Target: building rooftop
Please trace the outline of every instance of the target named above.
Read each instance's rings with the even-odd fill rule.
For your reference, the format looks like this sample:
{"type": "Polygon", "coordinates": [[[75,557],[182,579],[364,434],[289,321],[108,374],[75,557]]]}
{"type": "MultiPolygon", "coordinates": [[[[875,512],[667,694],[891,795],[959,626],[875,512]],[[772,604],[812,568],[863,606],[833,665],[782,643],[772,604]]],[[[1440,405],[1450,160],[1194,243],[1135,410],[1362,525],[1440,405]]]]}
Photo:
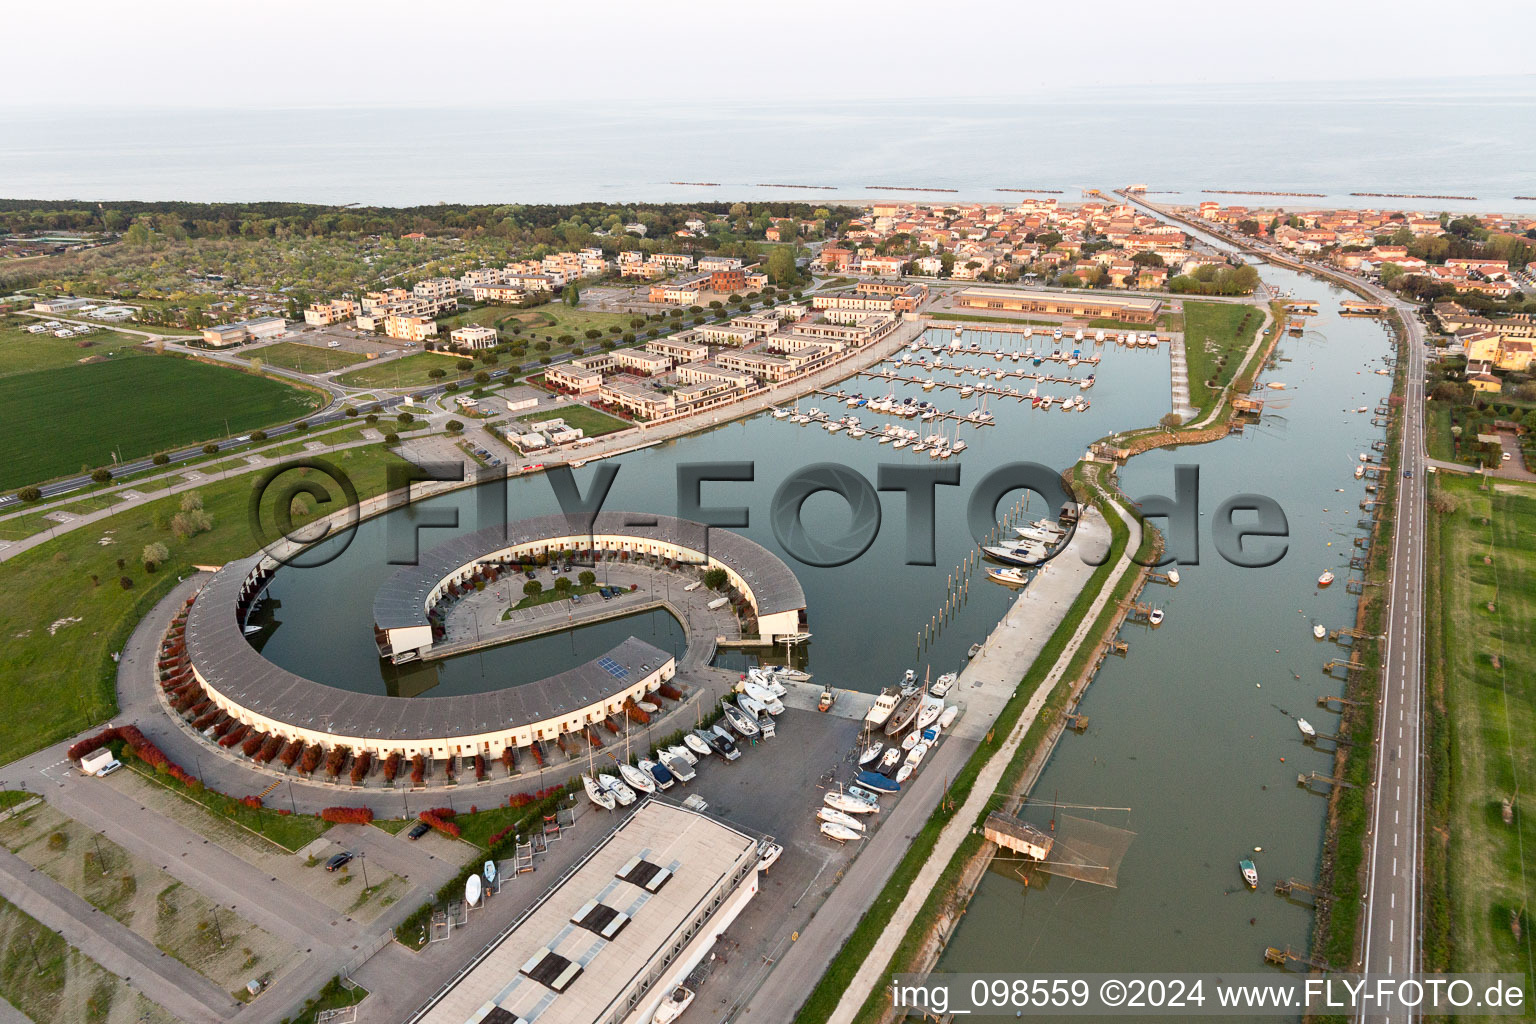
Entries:
{"type": "Polygon", "coordinates": [[[756,839],[708,817],[653,799],[643,805],[602,842],[538,904],[515,923],[419,1016],[412,1024],[470,1024],[474,1022],[538,1020],[538,1024],[591,1024],[626,1019],[634,1010],[640,988],[649,996],[673,945],[686,942],[689,929],[717,897],[753,882],[757,863],[756,839]]]}

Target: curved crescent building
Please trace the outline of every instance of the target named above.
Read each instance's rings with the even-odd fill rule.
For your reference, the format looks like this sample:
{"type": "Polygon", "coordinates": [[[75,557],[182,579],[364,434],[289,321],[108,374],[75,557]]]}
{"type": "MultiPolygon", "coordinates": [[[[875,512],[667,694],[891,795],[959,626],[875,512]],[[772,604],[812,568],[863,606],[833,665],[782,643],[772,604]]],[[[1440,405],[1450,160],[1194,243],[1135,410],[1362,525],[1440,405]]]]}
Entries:
{"type": "MultiPolygon", "coordinates": [[[[462,696],[401,698],[342,690],[293,673],[265,659],[245,638],[246,619],[277,569],[274,559],[259,554],[225,565],[199,593],[188,615],[185,637],[194,672],[209,698],[230,716],[258,731],[328,747],[343,745],[378,756],[419,754],[437,759],[478,754],[494,759],[504,750],[582,730],[659,688],[676,673],[672,655],[632,636],[601,657],[551,677],[497,691],[462,696]]],[[[578,518],[554,515],[495,526],[451,540],[426,552],[416,565],[402,567],[385,582],[374,601],[375,632],[382,655],[403,661],[432,655],[431,612],[453,584],[467,581],[481,566],[521,562],[568,551],[580,558],[621,553],[723,570],[753,617],[765,644],[800,631],[805,599],[798,581],[781,559],[741,535],[670,517],[611,512],[599,514],[587,530],[578,518]]]]}

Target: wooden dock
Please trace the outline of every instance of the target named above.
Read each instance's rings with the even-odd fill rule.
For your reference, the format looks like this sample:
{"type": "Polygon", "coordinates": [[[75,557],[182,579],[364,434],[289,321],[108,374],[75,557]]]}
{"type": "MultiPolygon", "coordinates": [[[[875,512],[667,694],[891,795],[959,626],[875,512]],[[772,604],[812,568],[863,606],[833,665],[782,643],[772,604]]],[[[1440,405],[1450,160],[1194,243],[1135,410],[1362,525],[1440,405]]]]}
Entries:
{"type": "Polygon", "coordinates": [[[1299,964],[1323,971],[1331,971],[1332,967],[1327,962],[1321,958],[1299,952],[1288,945],[1283,948],[1277,947],[1267,947],[1264,954],[1264,958],[1266,962],[1288,969],[1294,964],[1299,964]]]}
{"type": "Polygon", "coordinates": [[[1298,774],[1296,783],[1300,787],[1309,788],[1315,783],[1324,783],[1328,785],[1351,789],[1356,788],[1354,784],[1342,779],[1334,777],[1315,771],[1298,774]]]}
{"type": "Polygon", "coordinates": [[[1299,892],[1312,896],[1315,901],[1331,899],[1331,895],[1323,891],[1314,885],[1303,880],[1294,877],[1283,881],[1275,881],[1275,894],[1289,899],[1294,893],[1299,892]]]}

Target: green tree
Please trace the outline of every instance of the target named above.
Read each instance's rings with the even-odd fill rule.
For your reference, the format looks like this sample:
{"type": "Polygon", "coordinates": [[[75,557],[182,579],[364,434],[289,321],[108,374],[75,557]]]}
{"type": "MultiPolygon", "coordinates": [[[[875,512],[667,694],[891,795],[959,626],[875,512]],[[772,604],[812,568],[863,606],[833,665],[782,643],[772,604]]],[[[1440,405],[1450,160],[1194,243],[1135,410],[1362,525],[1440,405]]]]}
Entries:
{"type": "Polygon", "coordinates": [[[429,378],[434,380],[446,377],[446,370],[441,367],[434,367],[428,371],[429,378]]]}
{"type": "Polygon", "coordinates": [[[596,576],[594,572],[590,570],[584,570],[579,573],[578,578],[581,585],[585,587],[592,586],[596,581],[596,576]]]}
{"type": "Polygon", "coordinates": [[[572,582],[569,577],[565,575],[560,575],[554,582],[554,590],[558,593],[563,595],[569,592],[573,586],[572,582]]]}
{"type": "Polygon", "coordinates": [[[709,569],[704,573],[703,580],[706,586],[712,590],[719,590],[726,586],[729,577],[723,568],[715,567],[709,569]]]}
{"type": "Polygon", "coordinates": [[[573,282],[566,285],[562,291],[561,295],[562,299],[568,307],[574,307],[579,304],[580,296],[579,286],[573,282]]]}
{"type": "Polygon", "coordinates": [[[799,284],[801,279],[795,263],[795,249],[791,246],[781,245],[775,247],[768,257],[767,272],[770,279],[777,287],[792,287],[799,284]]]}
{"type": "Polygon", "coordinates": [[[445,425],[446,430],[450,433],[456,434],[462,432],[465,426],[462,422],[455,419],[450,419],[445,425]]]}
{"type": "Polygon", "coordinates": [[[543,587],[542,583],[537,580],[528,580],[523,586],[523,592],[529,597],[536,597],[542,593],[543,587]]]}

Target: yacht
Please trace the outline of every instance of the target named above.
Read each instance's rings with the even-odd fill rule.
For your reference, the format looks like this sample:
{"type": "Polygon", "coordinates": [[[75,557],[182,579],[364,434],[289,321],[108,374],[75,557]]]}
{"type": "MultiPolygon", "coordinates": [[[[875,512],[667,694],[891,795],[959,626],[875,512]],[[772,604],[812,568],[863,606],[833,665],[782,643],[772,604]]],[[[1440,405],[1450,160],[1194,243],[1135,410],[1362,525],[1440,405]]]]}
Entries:
{"type": "Polygon", "coordinates": [[[878,812],[878,806],[845,793],[836,791],[829,791],[824,794],[824,805],[847,814],[854,815],[872,814],[878,812]]]}
{"type": "Polygon", "coordinates": [[[734,740],[727,729],[722,725],[717,725],[707,733],[702,731],[697,734],[706,740],[714,751],[724,757],[728,761],[734,761],[740,757],[740,751],[735,745],[734,740]]]}
{"type": "Polygon", "coordinates": [[[693,991],[683,986],[678,986],[672,990],[653,1015],[651,1024],[672,1024],[689,1006],[694,999],[695,995],[693,991]]]}
{"type": "Polygon", "coordinates": [[[626,784],[618,778],[607,774],[602,774],[597,776],[596,780],[603,789],[613,796],[620,806],[630,806],[636,801],[637,797],[635,792],[626,784]]]}
{"type": "Polygon", "coordinates": [[[777,407],[773,409],[772,414],[773,418],[777,420],[783,420],[789,418],[791,413],[788,409],[781,407],[777,407]]]}
{"type": "Polygon", "coordinates": [[[885,724],[896,707],[900,699],[899,691],[895,688],[884,688],[878,696],[873,707],[867,712],[864,721],[873,728],[879,728],[885,724]]]}
{"type": "Polygon", "coordinates": [[[1022,588],[1028,585],[1029,579],[1025,570],[1020,567],[1006,567],[1004,568],[990,568],[986,570],[988,578],[1001,585],[1017,588],[1022,588]]]}
{"type": "Polygon", "coordinates": [[[929,689],[930,695],[941,697],[945,695],[957,680],[957,674],[953,672],[947,672],[940,675],[929,689]]]}
{"type": "Polygon", "coordinates": [[[1149,614],[1149,623],[1154,627],[1160,626],[1164,619],[1164,614],[1163,610],[1159,608],[1155,608],[1149,614]]]}
{"type": "Polygon", "coordinates": [[[721,706],[725,716],[733,730],[744,738],[755,738],[761,732],[755,720],[755,716],[748,715],[738,707],[722,700],[721,706]]]}
{"type": "Polygon", "coordinates": [[[1012,566],[1030,567],[1040,564],[1046,558],[1046,550],[1040,546],[1022,545],[1013,547],[997,545],[983,546],[984,554],[996,561],[1012,566]]]}
{"type": "Polygon", "coordinates": [[[657,789],[656,782],[648,772],[627,763],[620,763],[619,768],[620,774],[626,784],[640,793],[651,794],[655,793],[657,789]]]}

